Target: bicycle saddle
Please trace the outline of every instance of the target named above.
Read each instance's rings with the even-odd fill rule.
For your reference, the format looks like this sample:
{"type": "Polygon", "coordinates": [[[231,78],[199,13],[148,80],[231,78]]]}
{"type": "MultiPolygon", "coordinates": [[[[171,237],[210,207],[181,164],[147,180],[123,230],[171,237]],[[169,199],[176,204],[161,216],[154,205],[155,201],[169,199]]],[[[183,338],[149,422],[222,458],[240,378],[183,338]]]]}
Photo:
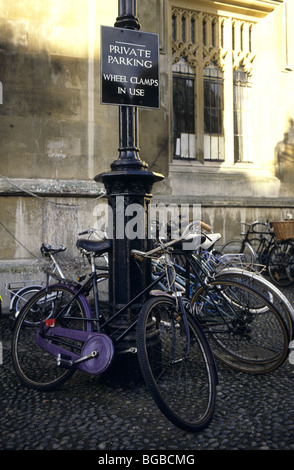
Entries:
{"type": "Polygon", "coordinates": [[[221,237],[221,234],[219,233],[213,233],[209,234],[206,234],[206,239],[201,244],[201,248],[207,250],[213,246],[221,237]]]}
{"type": "Polygon", "coordinates": [[[206,239],[204,235],[200,234],[189,233],[185,238],[179,241],[178,241],[173,245],[174,249],[182,251],[195,251],[206,239]]]}
{"type": "Polygon", "coordinates": [[[56,253],[67,250],[65,249],[67,248],[63,245],[58,245],[54,246],[49,244],[42,243],[41,247],[40,249],[43,254],[46,253],[53,252],[51,253],[56,253]]]}
{"type": "Polygon", "coordinates": [[[96,253],[97,255],[105,252],[109,252],[111,250],[112,244],[111,240],[106,240],[98,241],[87,239],[78,239],[76,244],[77,248],[86,250],[87,251],[96,253]]]}

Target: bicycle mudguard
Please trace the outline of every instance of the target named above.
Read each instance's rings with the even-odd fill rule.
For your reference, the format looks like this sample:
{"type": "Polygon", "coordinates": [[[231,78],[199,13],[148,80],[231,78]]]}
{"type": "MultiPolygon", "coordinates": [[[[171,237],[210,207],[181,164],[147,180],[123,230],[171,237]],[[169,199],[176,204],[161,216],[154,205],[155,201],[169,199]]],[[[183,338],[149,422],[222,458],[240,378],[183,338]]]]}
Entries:
{"type": "Polygon", "coordinates": [[[162,296],[167,297],[173,299],[175,299],[174,295],[171,294],[160,290],[151,290],[150,293],[151,296],[162,296]]]}
{"type": "MultiPolygon", "coordinates": [[[[114,347],[112,341],[107,335],[100,333],[93,333],[80,330],[76,330],[58,327],[53,326],[49,326],[46,332],[41,332],[39,328],[36,333],[36,342],[40,347],[57,358],[57,365],[69,368],[73,367],[93,375],[98,375],[104,372],[111,364],[114,354],[114,347]],[[81,356],[57,344],[60,341],[66,339],[84,343],[81,352],[81,356]]],[[[70,344],[71,348],[74,345],[70,344]]]]}
{"type": "MultiPolygon", "coordinates": [[[[91,308],[86,297],[82,294],[78,294],[78,298],[81,302],[83,306],[85,311],[86,317],[89,320],[93,318],[91,308]]],[[[50,285],[50,287],[56,287],[60,286],[70,288],[73,292],[75,295],[78,291],[78,287],[76,287],[72,285],[64,283],[60,283],[56,284],[50,285]]],[[[85,323],[87,323],[87,328],[90,332],[93,331],[93,325],[91,321],[85,323]]],[[[47,290],[45,286],[44,291],[47,290]]]]}

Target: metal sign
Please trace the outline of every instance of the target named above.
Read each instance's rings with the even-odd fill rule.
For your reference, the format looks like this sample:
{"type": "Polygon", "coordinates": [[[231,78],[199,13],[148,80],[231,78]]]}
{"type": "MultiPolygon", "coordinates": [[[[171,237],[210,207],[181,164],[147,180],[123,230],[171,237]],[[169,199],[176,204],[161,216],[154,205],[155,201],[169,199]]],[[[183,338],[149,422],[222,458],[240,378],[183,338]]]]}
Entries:
{"type": "Polygon", "coordinates": [[[102,104],[122,105],[153,108],[160,108],[160,103],[159,92],[160,88],[159,79],[159,40],[157,34],[113,27],[101,26],[101,100],[102,104]]]}

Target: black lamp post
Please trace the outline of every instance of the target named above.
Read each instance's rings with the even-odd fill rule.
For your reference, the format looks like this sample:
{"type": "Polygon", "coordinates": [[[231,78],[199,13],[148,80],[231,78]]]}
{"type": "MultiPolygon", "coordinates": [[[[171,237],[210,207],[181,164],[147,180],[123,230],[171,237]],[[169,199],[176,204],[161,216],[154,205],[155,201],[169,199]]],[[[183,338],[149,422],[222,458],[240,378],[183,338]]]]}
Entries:
{"type": "MultiPolygon", "coordinates": [[[[113,218],[113,246],[109,261],[109,297],[111,313],[125,305],[147,286],[151,278],[151,264],[145,261],[139,269],[129,252],[133,249],[147,251],[150,245],[148,238],[148,207],[152,196],[151,192],[154,183],[163,179],[162,175],[148,171],[148,165],[140,159],[140,154],[138,138],[138,108],[131,106],[119,106],[119,156],[111,165],[111,171],[94,177],[96,181],[102,181],[106,189],[113,218]],[[132,204],[139,204],[142,209],[140,215],[144,229],[144,235],[133,239],[121,232],[122,221],[127,224],[132,216],[126,216],[127,208],[132,204]]],[[[136,15],[137,9],[135,0],[118,0],[119,15],[114,26],[118,28],[140,30],[140,25],[136,15]]],[[[121,329],[134,313],[133,309],[129,309],[125,315],[119,320],[121,329]]],[[[126,349],[132,342],[134,338],[127,336],[125,345],[126,349]]],[[[134,306],[137,313],[140,304],[134,306]]],[[[125,354],[122,363],[126,363],[125,354]]]]}

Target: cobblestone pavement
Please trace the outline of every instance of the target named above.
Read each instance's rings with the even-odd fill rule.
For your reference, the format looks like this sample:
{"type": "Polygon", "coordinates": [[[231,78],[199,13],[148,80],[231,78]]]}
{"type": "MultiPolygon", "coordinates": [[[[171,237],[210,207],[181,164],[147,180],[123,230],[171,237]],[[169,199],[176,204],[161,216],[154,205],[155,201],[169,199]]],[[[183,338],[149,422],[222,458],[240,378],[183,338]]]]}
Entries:
{"type": "MultiPolygon", "coordinates": [[[[220,381],[218,386],[216,410],[212,422],[204,431],[194,434],[183,432],[167,421],[155,405],[143,385],[126,386],[110,384],[100,378],[77,372],[62,388],[53,392],[40,392],[26,389],[20,383],[14,372],[10,357],[10,342],[11,336],[10,323],[4,315],[0,321],[0,339],[3,345],[3,362],[0,366],[0,450],[91,450],[102,451],[127,450],[164,451],[170,452],[208,450],[294,450],[294,367],[289,364],[288,360],[277,370],[269,374],[254,376],[235,371],[218,362],[220,381]]],[[[289,299],[294,300],[293,288],[288,288],[285,292],[289,299]]]]}

